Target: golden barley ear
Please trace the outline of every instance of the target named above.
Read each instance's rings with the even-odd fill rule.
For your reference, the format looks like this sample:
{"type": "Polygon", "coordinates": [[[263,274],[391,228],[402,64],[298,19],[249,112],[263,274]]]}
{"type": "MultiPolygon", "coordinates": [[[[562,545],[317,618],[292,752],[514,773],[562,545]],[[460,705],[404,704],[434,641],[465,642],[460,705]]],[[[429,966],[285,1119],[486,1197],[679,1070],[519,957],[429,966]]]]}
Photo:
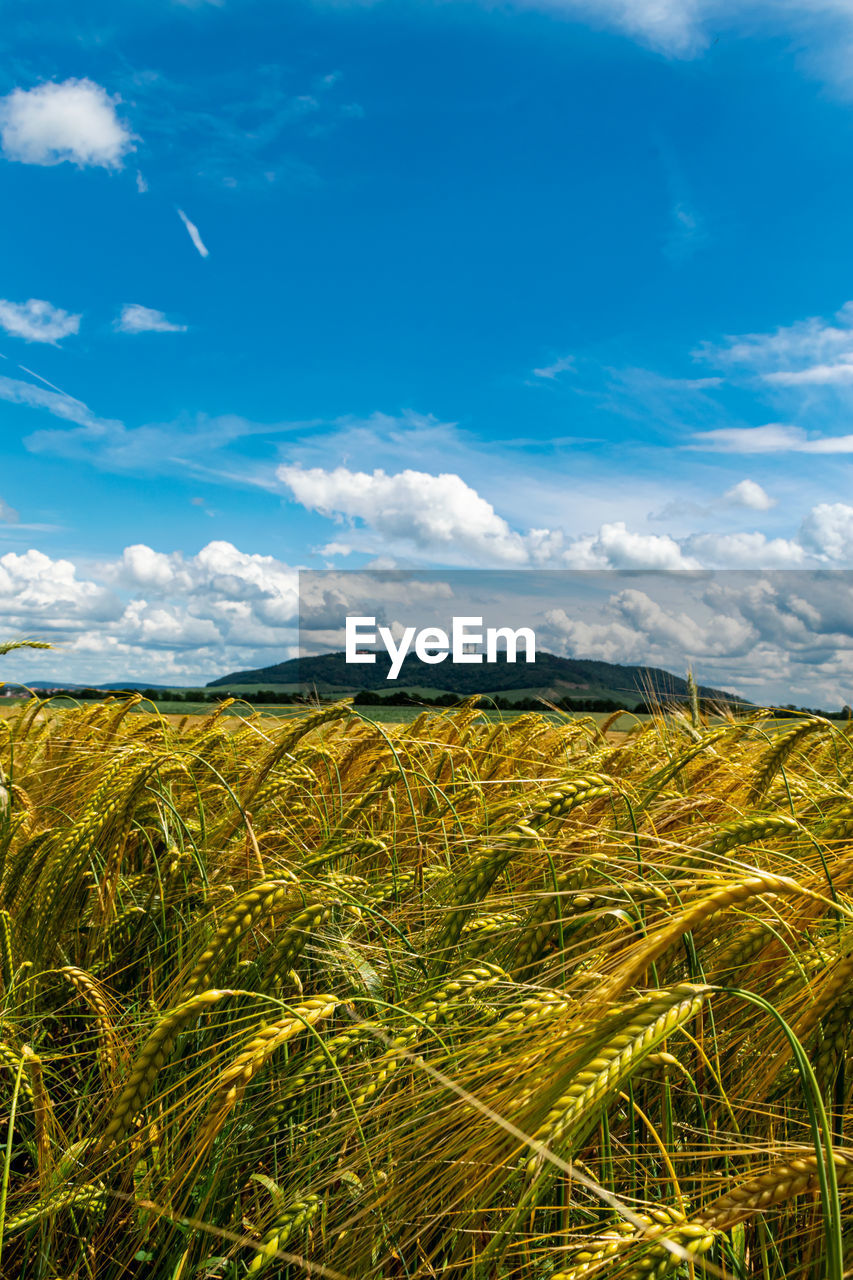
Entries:
{"type": "Polygon", "coordinates": [[[0,656],[3,656],[13,651],[25,648],[42,650],[51,649],[56,646],[48,642],[24,639],[15,641],[0,642],[0,656]]]}

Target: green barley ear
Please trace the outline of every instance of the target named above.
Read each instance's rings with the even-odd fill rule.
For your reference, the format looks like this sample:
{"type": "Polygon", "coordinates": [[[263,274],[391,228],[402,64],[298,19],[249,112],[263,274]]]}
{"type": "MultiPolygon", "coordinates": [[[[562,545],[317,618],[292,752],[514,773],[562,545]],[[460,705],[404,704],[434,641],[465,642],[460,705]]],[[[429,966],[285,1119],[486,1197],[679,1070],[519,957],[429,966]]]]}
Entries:
{"type": "Polygon", "coordinates": [[[831,727],[823,717],[810,717],[803,720],[792,729],[778,736],[760,762],[751,784],[749,798],[754,803],[762,799],[768,791],[776,775],[799,745],[810,735],[824,735],[830,731],[831,727]]]}
{"type": "MultiPolygon", "coordinates": [[[[638,1001],[635,1013],[627,1011],[624,1025],[597,1050],[593,1058],[574,1074],[567,1088],[553,1103],[546,1117],[534,1134],[537,1141],[548,1147],[567,1144],[571,1152],[584,1136],[595,1108],[614,1091],[617,1086],[631,1075],[648,1055],[669,1036],[697,1014],[710,990],[707,986],[684,983],[667,990],[658,991],[638,1001]]],[[[527,1164],[527,1174],[534,1175],[540,1167],[540,1157],[532,1157],[527,1164]]]]}
{"type": "Polygon", "coordinates": [[[717,1241],[717,1233],[700,1223],[689,1223],[680,1212],[667,1206],[640,1213],[636,1216],[642,1225],[642,1235],[639,1240],[628,1233],[629,1224],[620,1222],[602,1238],[603,1242],[598,1248],[578,1250],[574,1255],[571,1268],[554,1272],[550,1280],[579,1280],[596,1275],[602,1276],[618,1273],[620,1280],[661,1280],[683,1266],[682,1258],[659,1242],[663,1239],[684,1249],[690,1259],[699,1257],[710,1250],[717,1241]],[[612,1260],[613,1266],[605,1270],[605,1262],[612,1260]]]}
{"type": "Polygon", "coordinates": [[[316,1216],[322,1206],[318,1195],[310,1194],[291,1201],[284,1209],[279,1212],[272,1228],[266,1232],[257,1248],[257,1253],[249,1265],[247,1275],[258,1276],[286,1245],[292,1236],[304,1229],[316,1216]]]}
{"type": "Polygon", "coordinates": [[[0,910],[0,976],[2,980],[4,992],[8,994],[11,990],[15,971],[12,940],[11,921],[8,911],[0,910]]]}
{"type": "Polygon", "coordinates": [[[697,730],[701,728],[701,721],[698,689],[692,669],[690,667],[687,672],[686,681],[691,717],[691,723],[693,728],[697,730]]]}
{"type": "Polygon", "coordinates": [[[6,1220],[4,1227],[4,1238],[11,1237],[44,1220],[60,1213],[66,1209],[74,1209],[92,1212],[103,1208],[106,1198],[106,1193],[102,1184],[84,1184],[76,1187],[58,1191],[48,1198],[38,1200],[29,1208],[6,1220]]]}
{"type": "Polygon", "coordinates": [[[237,899],[209,942],[197,959],[187,979],[183,994],[186,999],[196,992],[237,946],[242,936],[266,913],[275,909],[288,899],[294,896],[296,885],[295,876],[257,883],[237,899]]]}
{"type": "Polygon", "coordinates": [[[127,1131],[134,1117],[144,1104],[151,1092],[161,1069],[170,1057],[179,1034],[209,1008],[231,992],[226,990],[211,989],[193,996],[165,1015],[157,1024],[147,1039],[117,1100],[111,1118],[106,1127],[102,1141],[103,1146],[119,1140],[127,1131]]]}

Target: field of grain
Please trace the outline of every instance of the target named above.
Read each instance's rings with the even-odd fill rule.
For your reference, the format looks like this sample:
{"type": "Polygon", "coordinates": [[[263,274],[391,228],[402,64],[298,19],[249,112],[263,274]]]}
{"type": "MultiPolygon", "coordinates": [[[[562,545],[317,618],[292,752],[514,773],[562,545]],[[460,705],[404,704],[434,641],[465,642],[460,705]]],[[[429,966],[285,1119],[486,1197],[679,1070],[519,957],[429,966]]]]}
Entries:
{"type": "Polygon", "coordinates": [[[695,713],[662,715],[614,741],[593,717],[555,722],[532,714],[488,724],[470,708],[424,713],[407,725],[370,724],[344,703],[285,720],[251,715],[236,724],[221,711],[182,724],[135,713],[132,699],[45,712],[33,701],[0,720],[0,1277],[66,1280],[316,1277],[387,1280],[569,1280],[693,1275],[840,1280],[853,1257],[850,1039],[853,963],[853,748],[845,727],[814,717],[777,724],[767,715],[707,724],[695,713]]]}

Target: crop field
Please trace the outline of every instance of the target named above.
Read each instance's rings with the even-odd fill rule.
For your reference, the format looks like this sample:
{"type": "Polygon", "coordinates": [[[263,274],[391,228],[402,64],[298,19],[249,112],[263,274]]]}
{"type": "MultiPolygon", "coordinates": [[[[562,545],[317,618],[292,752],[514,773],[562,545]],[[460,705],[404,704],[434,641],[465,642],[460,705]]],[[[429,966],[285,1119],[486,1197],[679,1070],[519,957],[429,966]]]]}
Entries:
{"type": "MultiPolygon", "coordinates": [[[[144,700],[132,710],[138,714],[161,714],[178,724],[183,717],[207,717],[213,708],[209,702],[184,702],[161,700],[155,705],[144,700]]],[[[275,704],[254,706],[248,693],[244,698],[236,698],[222,713],[229,717],[245,717],[255,712],[264,717],[287,718],[303,715],[311,704],[275,704]]],[[[626,711],[615,717],[607,712],[573,713],[549,710],[544,700],[541,713],[563,722],[571,715],[583,714],[589,719],[599,724],[607,722],[613,732],[624,732],[649,719],[647,713],[626,711]]],[[[357,709],[364,720],[385,724],[405,724],[415,720],[424,708],[416,703],[410,705],[370,705],[357,709]]],[[[478,714],[480,722],[498,723],[526,713],[520,711],[480,707],[478,714]]],[[[0,718],[16,714],[27,699],[23,697],[0,699],[0,718]]],[[[53,696],[45,710],[65,710],[85,704],[69,698],[53,696]]]]}
{"type": "Polygon", "coordinates": [[[614,738],[606,720],[528,715],[489,723],[471,707],[425,712],[406,724],[375,724],[345,703],[290,717],[228,717],[226,707],[180,723],[135,711],[136,698],[46,711],[34,700],[0,718],[0,1276],[9,1280],[239,1280],[250,1276],[370,1280],[647,1280],[667,1276],[840,1280],[853,1264],[850,1016],[853,1009],[853,745],[844,726],[814,716],[774,723],[769,713],[706,723],[696,709],[661,714],[614,738]]]}

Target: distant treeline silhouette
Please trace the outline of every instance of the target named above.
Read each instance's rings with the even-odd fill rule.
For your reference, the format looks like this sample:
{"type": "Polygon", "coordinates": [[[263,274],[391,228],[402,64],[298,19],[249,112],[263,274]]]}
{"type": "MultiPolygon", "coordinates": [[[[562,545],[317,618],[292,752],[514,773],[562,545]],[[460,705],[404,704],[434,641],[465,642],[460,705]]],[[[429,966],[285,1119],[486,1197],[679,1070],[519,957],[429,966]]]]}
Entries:
{"type": "MultiPolygon", "coordinates": [[[[254,705],[300,706],[339,701],[339,695],[323,696],[308,692],[285,692],[272,689],[262,689],[249,693],[222,688],[180,689],[104,689],[86,688],[57,688],[37,691],[45,697],[63,697],[76,700],[100,700],[110,696],[119,698],[137,695],[152,703],[219,703],[232,698],[254,705]]],[[[654,714],[662,705],[687,702],[683,696],[669,693],[659,703],[643,701],[629,709],[613,698],[601,697],[574,698],[563,696],[552,700],[527,696],[514,699],[501,695],[482,696],[474,705],[482,709],[514,712],[542,711],[545,702],[566,713],[613,713],[622,710],[634,715],[654,714]]],[[[379,707],[386,706],[451,708],[465,700],[458,694],[448,692],[432,696],[395,690],[385,694],[370,689],[358,691],[352,699],[354,706],[379,707]]],[[[778,718],[814,715],[836,720],[850,720],[853,713],[847,704],[841,710],[831,711],[788,704],[774,709],[778,718]]],[[[712,715],[719,712],[723,704],[718,700],[699,698],[699,707],[703,714],[712,715]]],[[[741,713],[747,708],[741,704],[733,709],[741,713]]],[[[7,686],[7,693],[11,693],[16,686],[7,686]]]]}

